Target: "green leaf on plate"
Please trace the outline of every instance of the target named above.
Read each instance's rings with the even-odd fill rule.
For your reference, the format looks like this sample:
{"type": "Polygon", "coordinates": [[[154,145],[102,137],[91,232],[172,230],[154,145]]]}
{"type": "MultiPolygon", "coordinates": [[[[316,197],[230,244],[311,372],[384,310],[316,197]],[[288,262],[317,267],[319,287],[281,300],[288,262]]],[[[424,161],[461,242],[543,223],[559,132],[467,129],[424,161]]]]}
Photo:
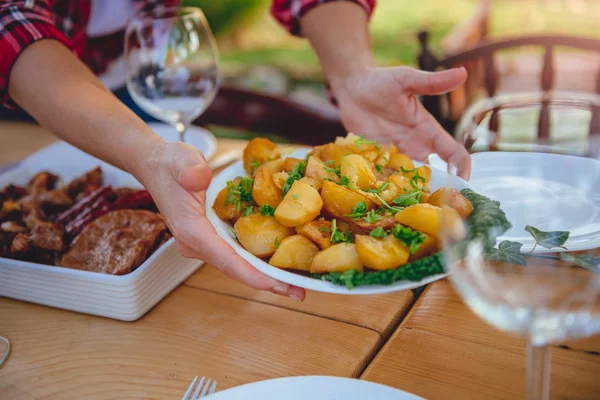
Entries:
{"type": "Polygon", "coordinates": [[[486,255],[486,259],[491,260],[503,261],[515,264],[527,266],[526,261],[524,255],[520,252],[522,245],[521,243],[508,241],[505,240],[500,243],[497,248],[491,248],[486,255]]]}
{"type": "Polygon", "coordinates": [[[525,227],[525,231],[529,232],[533,237],[535,239],[536,243],[545,248],[550,249],[558,247],[564,248],[563,245],[569,239],[570,232],[566,231],[556,231],[548,232],[542,231],[529,225],[525,227]]]}
{"type": "Polygon", "coordinates": [[[567,262],[572,263],[580,267],[600,275],[600,269],[597,262],[596,258],[588,254],[573,255],[573,254],[563,252],[559,254],[561,260],[567,262]]]}

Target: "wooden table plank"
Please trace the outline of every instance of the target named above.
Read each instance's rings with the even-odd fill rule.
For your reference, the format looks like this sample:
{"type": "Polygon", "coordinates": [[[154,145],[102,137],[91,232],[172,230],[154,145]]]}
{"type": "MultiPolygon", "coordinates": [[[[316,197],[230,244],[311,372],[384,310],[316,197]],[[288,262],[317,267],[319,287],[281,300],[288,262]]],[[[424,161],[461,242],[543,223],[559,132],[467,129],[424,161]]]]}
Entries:
{"type": "Polygon", "coordinates": [[[387,337],[392,330],[404,316],[411,306],[414,300],[413,291],[406,291],[382,295],[366,296],[356,296],[338,295],[309,291],[306,300],[302,303],[266,292],[253,289],[229,278],[211,266],[205,266],[186,281],[186,285],[259,302],[299,311],[368,328],[379,332],[383,337],[387,337]]]}
{"type": "MultiPolygon", "coordinates": [[[[482,319],[477,317],[464,303],[456,293],[448,280],[442,280],[428,286],[413,308],[409,316],[403,321],[402,326],[411,329],[416,329],[447,336],[504,349],[509,351],[521,353],[525,342],[520,338],[509,335],[492,327],[482,319]]],[[[569,341],[555,345],[567,346],[572,349],[600,353],[600,334],[594,337],[576,341],[569,341]]]]}
{"type": "Polygon", "coordinates": [[[143,318],[134,323],[120,322],[0,298],[0,333],[12,340],[13,351],[5,366],[0,372],[0,387],[11,388],[3,393],[14,393],[15,398],[26,394],[34,398],[54,399],[157,398],[175,398],[182,395],[194,375],[206,375],[216,380],[221,389],[275,377],[317,374],[343,376],[359,376],[381,342],[379,334],[367,329],[289,310],[186,287],[180,287],[143,318]]]}
{"type": "MultiPolygon", "coordinates": [[[[399,328],[362,375],[363,379],[395,387],[432,400],[457,399],[525,399],[525,359],[524,350],[519,354],[504,349],[415,329],[399,328]]],[[[551,384],[551,399],[597,399],[600,392],[600,357],[586,353],[555,348],[552,355],[551,384]]],[[[462,326],[461,331],[469,330],[467,326],[462,326]]]]}

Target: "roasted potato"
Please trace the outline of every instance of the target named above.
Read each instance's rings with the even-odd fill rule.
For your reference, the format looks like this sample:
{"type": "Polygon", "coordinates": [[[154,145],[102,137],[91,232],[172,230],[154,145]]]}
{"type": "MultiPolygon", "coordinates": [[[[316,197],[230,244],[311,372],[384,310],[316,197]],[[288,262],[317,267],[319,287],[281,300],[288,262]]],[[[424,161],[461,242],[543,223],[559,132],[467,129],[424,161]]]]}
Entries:
{"type": "Polygon", "coordinates": [[[365,235],[356,235],[355,238],[357,254],[364,265],[375,270],[384,270],[396,268],[407,263],[410,256],[410,250],[405,244],[391,235],[381,239],[365,235]]]}
{"type": "Polygon", "coordinates": [[[313,151],[313,156],[317,156],[321,160],[324,162],[330,161],[334,161],[336,165],[340,165],[343,156],[354,153],[353,149],[349,146],[340,144],[333,143],[329,143],[321,146],[316,146],[313,151]]]}
{"type": "Polygon", "coordinates": [[[434,254],[440,248],[438,245],[438,239],[431,235],[425,234],[426,238],[424,242],[419,246],[415,253],[411,255],[409,261],[414,261],[434,254]]]}
{"type": "Polygon", "coordinates": [[[275,184],[279,189],[283,189],[284,186],[288,178],[289,178],[289,174],[284,171],[280,171],[282,172],[277,172],[273,174],[273,180],[275,184]]]}
{"type": "Polygon", "coordinates": [[[291,172],[299,163],[304,162],[304,160],[295,158],[294,158],[289,157],[284,159],[283,170],[287,172],[291,172]]]}
{"type": "Polygon", "coordinates": [[[295,234],[295,230],[279,224],[272,216],[264,216],[260,214],[251,214],[253,215],[240,217],[234,226],[235,233],[242,246],[253,255],[262,258],[268,257],[274,254],[277,248],[277,243],[281,243],[284,239],[295,234]]]}
{"type": "Polygon", "coordinates": [[[359,257],[356,251],[356,245],[349,243],[338,243],[316,254],[313,259],[310,268],[310,273],[318,273],[341,272],[353,269],[360,271],[364,271],[364,266],[359,257]]]}
{"type": "Polygon", "coordinates": [[[460,216],[464,219],[468,218],[474,209],[472,203],[467,199],[456,189],[445,188],[441,188],[431,194],[427,201],[428,203],[438,207],[447,206],[456,210],[460,216]]]}
{"type": "Polygon", "coordinates": [[[321,192],[321,196],[323,200],[323,211],[333,217],[342,218],[346,218],[347,215],[352,214],[352,211],[358,202],[363,201],[367,204],[367,209],[370,210],[376,208],[377,204],[364,194],[359,193],[330,181],[324,181],[321,192]]]}
{"type": "Polygon", "coordinates": [[[319,252],[319,248],[313,243],[302,235],[293,235],[282,240],[278,248],[268,263],[279,268],[305,271],[309,271],[314,256],[319,252]]]}
{"type": "Polygon", "coordinates": [[[332,222],[325,220],[315,220],[302,225],[296,228],[298,234],[302,235],[308,239],[312,242],[318,245],[320,249],[325,249],[331,246],[330,238],[331,234],[332,222]]]}
{"type": "Polygon", "coordinates": [[[321,183],[326,180],[330,180],[336,182],[340,182],[340,177],[335,173],[329,170],[327,166],[318,156],[312,155],[308,160],[307,165],[305,171],[305,177],[309,177],[321,183]]]}
{"type": "Polygon", "coordinates": [[[351,154],[343,157],[341,164],[341,175],[347,177],[353,185],[363,190],[375,188],[377,184],[377,179],[371,165],[367,159],[360,155],[356,154],[351,154]]]}
{"type": "Polygon", "coordinates": [[[272,174],[278,173],[284,170],[285,160],[286,159],[279,158],[274,160],[265,163],[255,169],[254,172],[255,174],[261,169],[265,168],[269,170],[272,174]]]}
{"type": "Polygon", "coordinates": [[[272,172],[267,168],[260,168],[257,172],[254,181],[252,193],[252,196],[255,202],[260,206],[267,204],[273,207],[277,207],[281,202],[283,198],[283,190],[275,183],[272,172]]]}
{"type": "MultiPolygon", "coordinates": [[[[251,204],[248,202],[243,202],[238,205],[232,203],[226,204],[227,196],[228,198],[229,189],[230,188],[226,187],[221,190],[214,201],[213,208],[218,217],[224,220],[228,221],[235,220],[241,216],[246,207],[247,207],[251,204]]],[[[240,184],[240,178],[236,178],[233,182],[234,186],[240,184]]]]}
{"type": "Polygon", "coordinates": [[[411,184],[410,179],[402,175],[398,174],[394,174],[388,177],[388,179],[389,183],[394,185],[400,189],[401,194],[404,193],[412,192],[414,189],[411,184]]]}
{"type": "Polygon", "coordinates": [[[439,239],[441,236],[442,223],[446,224],[444,229],[448,229],[448,232],[454,240],[461,240],[465,235],[465,228],[460,216],[457,211],[451,208],[441,208],[426,203],[423,203],[410,206],[401,211],[396,214],[396,221],[403,225],[410,227],[415,230],[428,234],[439,239]]]}
{"type": "Polygon", "coordinates": [[[278,222],[287,227],[296,227],[306,223],[315,219],[320,213],[323,205],[323,201],[317,189],[304,182],[295,181],[286,195],[275,211],[275,217],[278,222]]]}
{"type": "Polygon", "coordinates": [[[399,153],[391,155],[390,160],[387,167],[393,169],[400,172],[402,168],[409,170],[410,169],[414,169],[414,165],[410,157],[405,154],[399,153]]]}
{"type": "Polygon", "coordinates": [[[253,138],[244,149],[243,156],[244,167],[247,173],[251,173],[259,166],[266,163],[266,162],[280,158],[280,153],[274,142],[264,138],[253,138]]]}
{"type": "MultiPolygon", "coordinates": [[[[420,177],[424,178],[424,183],[428,183],[431,179],[431,169],[428,165],[419,166],[416,170],[420,177]]],[[[415,176],[415,172],[412,171],[404,173],[404,177],[405,176],[409,179],[413,178],[415,176]]]]}
{"type": "Polygon", "coordinates": [[[304,176],[306,177],[301,178],[299,181],[307,184],[313,187],[319,191],[320,191],[322,187],[322,183],[312,178],[308,177],[304,176]]]}

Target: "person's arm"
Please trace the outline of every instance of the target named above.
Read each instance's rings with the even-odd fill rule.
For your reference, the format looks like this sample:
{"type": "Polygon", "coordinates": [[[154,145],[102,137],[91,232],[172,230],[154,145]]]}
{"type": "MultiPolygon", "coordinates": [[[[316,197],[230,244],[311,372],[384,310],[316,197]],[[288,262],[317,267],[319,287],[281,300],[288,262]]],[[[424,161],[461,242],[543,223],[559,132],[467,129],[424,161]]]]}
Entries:
{"type": "Polygon", "coordinates": [[[406,67],[377,68],[372,53],[369,35],[367,12],[356,1],[335,1],[323,4],[309,10],[302,15],[299,22],[299,34],[307,38],[316,52],[339,106],[343,123],[348,131],[369,136],[384,142],[393,142],[403,151],[420,160],[425,160],[429,154],[434,153],[457,166],[462,177],[469,177],[470,159],[466,150],[453,139],[422,106],[416,96],[440,94],[451,90],[463,84],[466,79],[466,70],[458,69],[435,73],[429,73],[406,67]]]}
{"type": "Polygon", "coordinates": [[[7,76],[7,95],[41,124],[66,141],[87,152],[133,174],[150,192],[175,238],[179,250],[184,256],[201,259],[220,269],[228,275],[258,289],[268,290],[302,300],[304,296],[304,291],[265,276],[245,261],[222,239],[218,236],[205,214],[206,205],[205,192],[211,179],[212,174],[202,155],[195,147],[182,143],[167,143],[151,131],[149,127],[107,90],[94,74],[62,43],[50,36],[41,40],[34,35],[17,53],[7,76]]]}

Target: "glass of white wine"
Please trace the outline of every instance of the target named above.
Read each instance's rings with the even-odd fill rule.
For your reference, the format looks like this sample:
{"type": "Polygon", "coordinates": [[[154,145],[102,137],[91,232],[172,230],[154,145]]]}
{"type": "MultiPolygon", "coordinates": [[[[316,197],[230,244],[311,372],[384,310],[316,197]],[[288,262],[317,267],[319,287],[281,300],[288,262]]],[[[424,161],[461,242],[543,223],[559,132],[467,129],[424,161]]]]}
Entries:
{"type": "Polygon", "coordinates": [[[180,141],[184,141],[184,135],[188,126],[207,109],[214,99],[219,87],[218,52],[215,40],[203,13],[199,8],[187,7],[163,8],[139,14],[128,22],[125,35],[125,51],[127,74],[127,88],[133,99],[140,108],[152,116],[175,127],[179,134],[180,141]]]}
{"type": "MultiPolygon", "coordinates": [[[[461,193],[479,205],[477,219],[467,219],[463,228],[457,229],[456,218],[444,217],[442,224],[442,239],[447,267],[453,285],[469,307],[480,317],[496,328],[526,338],[528,343],[527,382],[528,399],[545,400],[549,398],[551,345],[568,340],[586,337],[600,332],[600,269],[598,265],[600,254],[600,164],[598,118],[600,111],[600,100],[596,95],[540,94],[488,98],[475,106],[465,115],[455,138],[471,152],[472,170],[470,183],[477,191],[461,193]],[[479,195],[498,201],[494,204],[479,195]]],[[[443,205],[452,209],[461,198],[447,184],[443,205]]],[[[455,211],[449,209],[447,217],[455,211]]]]}

